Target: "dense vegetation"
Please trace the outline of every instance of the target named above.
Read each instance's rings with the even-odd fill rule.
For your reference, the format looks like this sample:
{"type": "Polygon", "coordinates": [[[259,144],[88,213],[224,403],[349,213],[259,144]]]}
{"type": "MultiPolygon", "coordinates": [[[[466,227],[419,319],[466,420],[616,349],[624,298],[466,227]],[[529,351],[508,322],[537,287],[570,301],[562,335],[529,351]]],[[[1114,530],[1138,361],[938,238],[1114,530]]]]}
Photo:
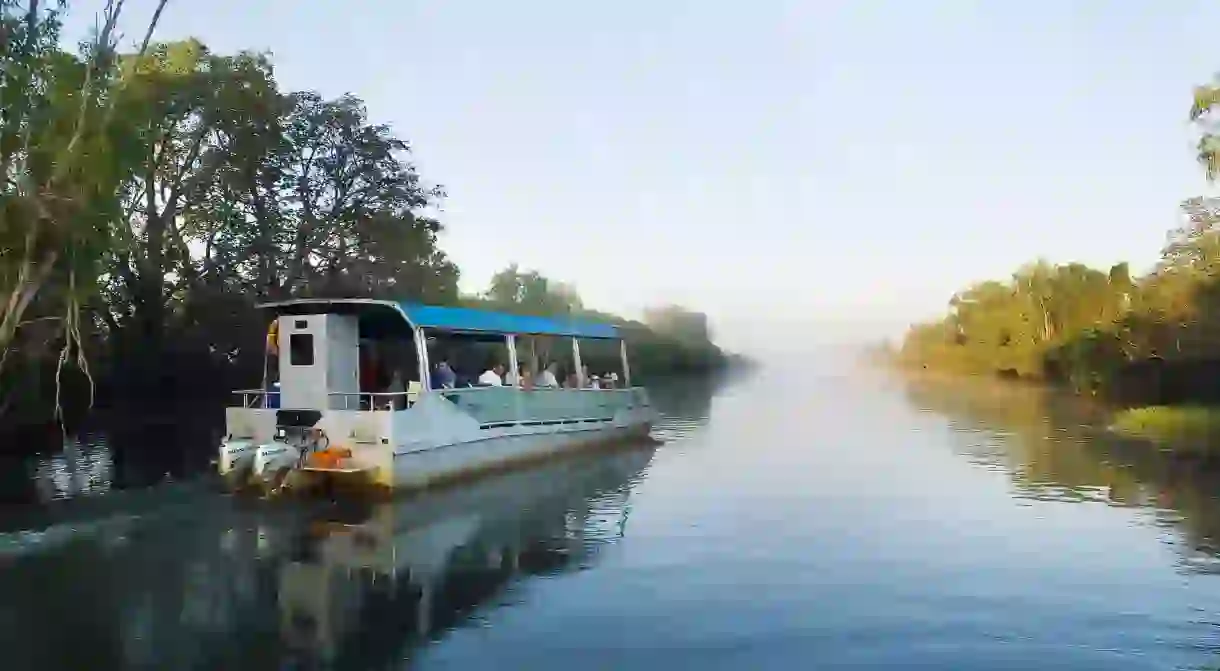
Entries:
{"type": "Polygon", "coordinates": [[[85,411],[96,388],[98,401],[112,406],[127,404],[145,414],[191,401],[220,399],[230,387],[259,381],[267,318],[252,307],[260,301],[293,297],[383,297],[443,304],[478,303],[522,312],[583,314],[619,322],[631,330],[639,374],[704,371],[722,366],[727,358],[704,333],[700,337],[588,311],[571,288],[513,266],[497,276],[483,297],[459,296],[459,270],[439,246],[441,187],[426,184],[410,161],[410,146],[391,128],[371,121],[362,101],[350,94],[330,100],[313,91],[281,91],[268,56],[259,53],[215,54],[199,41],[152,42],[154,24],[135,53],[117,52],[113,29],[121,3],[107,5],[95,38],[74,55],[59,47],[62,4],[23,0],[0,1],[0,268],[0,426],[48,420],[59,401],[71,416],[85,411]]]}
{"type": "MultiPolygon", "coordinates": [[[[1019,269],[1008,278],[978,283],[955,294],[943,319],[911,327],[896,355],[903,363],[932,370],[1022,378],[1064,384],[1083,392],[1101,394],[1135,405],[1220,402],[1220,242],[1220,197],[1191,198],[1182,204],[1183,224],[1170,232],[1159,262],[1147,273],[1135,276],[1124,262],[1101,270],[1076,263],[1054,264],[1040,260],[1019,269]]],[[[1216,177],[1219,144],[1213,114],[1220,100],[1220,85],[1198,87],[1189,113],[1199,132],[1198,157],[1210,181],[1216,177]]]]}
{"type": "MultiPolygon", "coordinates": [[[[645,380],[661,375],[701,373],[721,369],[735,360],[714,344],[706,327],[707,319],[704,314],[673,305],[647,311],[643,322],[587,308],[574,288],[565,283],[548,279],[536,271],[523,271],[513,264],[494,275],[486,292],[482,296],[460,298],[459,302],[463,305],[516,313],[544,315],[566,315],[614,324],[624,332],[634,377],[645,380]],[[692,328],[690,324],[702,324],[703,328],[692,328]]],[[[607,352],[596,343],[587,343],[581,346],[584,362],[594,370],[617,370],[620,365],[617,347],[607,352]]]]}

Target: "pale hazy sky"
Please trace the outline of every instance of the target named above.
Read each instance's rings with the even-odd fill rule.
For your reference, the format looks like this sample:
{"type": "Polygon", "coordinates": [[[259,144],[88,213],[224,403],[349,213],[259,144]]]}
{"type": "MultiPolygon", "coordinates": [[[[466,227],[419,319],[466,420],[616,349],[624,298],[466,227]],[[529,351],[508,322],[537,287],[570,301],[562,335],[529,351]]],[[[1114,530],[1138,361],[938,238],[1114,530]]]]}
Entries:
{"type": "MultiPolygon", "coordinates": [[[[446,186],[444,247],[463,268],[463,289],[481,289],[495,270],[513,261],[575,284],[589,304],[629,314],[648,304],[675,301],[708,311],[727,345],[751,345],[788,325],[786,339],[872,334],[939,312],[952,291],[969,281],[1000,275],[1041,254],[1057,261],[1150,264],[1176,217],[1176,202],[1203,189],[1186,118],[1192,88],[1220,68],[1216,40],[1220,3],[1205,0],[988,2],[759,0],[748,2],[625,0],[616,3],[375,0],[170,0],[158,38],[197,36],[221,53],[246,48],[273,51],[280,86],[364,97],[374,120],[390,123],[411,142],[423,177],[446,186]]],[[[128,0],[126,28],[133,42],[155,2],[128,0]]],[[[74,37],[101,3],[75,0],[74,37]]]]}

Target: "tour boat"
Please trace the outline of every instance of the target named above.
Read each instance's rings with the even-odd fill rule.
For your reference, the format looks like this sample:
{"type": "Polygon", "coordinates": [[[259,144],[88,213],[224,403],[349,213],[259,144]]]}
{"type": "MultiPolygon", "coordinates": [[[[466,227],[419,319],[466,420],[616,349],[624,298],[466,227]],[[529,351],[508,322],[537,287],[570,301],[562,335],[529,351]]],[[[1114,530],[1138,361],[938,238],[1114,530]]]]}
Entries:
{"type": "Polygon", "coordinates": [[[268,336],[269,370],[278,372],[278,384],[234,392],[235,403],[226,409],[226,434],[221,443],[217,464],[220,475],[234,488],[246,485],[305,487],[328,483],[349,483],[387,489],[418,488],[443,480],[603,442],[647,436],[656,416],[645,388],[631,386],[626,345],[614,325],[573,319],[526,316],[473,309],[362,299],[299,299],[261,305],[275,313],[268,336]],[[454,386],[435,380],[430,354],[439,341],[456,351],[465,346],[486,348],[512,371],[520,371],[518,344],[529,345],[535,361],[537,339],[569,344],[571,358],[562,362],[574,373],[568,386],[454,386]],[[596,388],[581,362],[580,341],[616,342],[621,373],[621,388],[596,388]],[[379,353],[382,362],[397,359],[395,382],[388,391],[367,391],[371,353],[379,353]]]}

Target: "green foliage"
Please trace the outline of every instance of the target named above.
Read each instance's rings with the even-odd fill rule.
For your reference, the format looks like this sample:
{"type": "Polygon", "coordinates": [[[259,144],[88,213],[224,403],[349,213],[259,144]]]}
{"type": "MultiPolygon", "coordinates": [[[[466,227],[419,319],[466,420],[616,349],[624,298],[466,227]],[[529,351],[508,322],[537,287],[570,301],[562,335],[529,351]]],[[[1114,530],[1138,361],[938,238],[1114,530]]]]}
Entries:
{"type": "Polygon", "coordinates": [[[1124,369],[1151,358],[1180,361],[1220,357],[1220,306],[1217,281],[1220,276],[1220,200],[1196,197],[1181,204],[1186,224],[1170,232],[1158,265],[1144,277],[1133,278],[1126,263],[1115,265],[1107,272],[1077,264],[1052,265],[1042,261],[1023,267],[1008,280],[978,283],[953,297],[948,314],[939,321],[912,326],[904,339],[900,358],[905,364],[965,373],[996,374],[1066,383],[1083,392],[1105,392],[1124,369]]]}
{"type": "Polygon", "coordinates": [[[1209,180],[1214,180],[1220,173],[1220,139],[1215,132],[1215,121],[1213,117],[1213,110],[1220,105],[1220,76],[1212,84],[1196,87],[1189,115],[1190,120],[1201,127],[1202,131],[1197,146],[1197,159],[1203,165],[1209,180]]]}
{"type": "MultiPolygon", "coordinates": [[[[261,368],[266,321],[253,307],[257,302],[297,297],[368,297],[456,304],[459,271],[437,243],[442,227],[434,216],[445,194],[439,186],[426,184],[410,160],[410,146],[390,127],[372,122],[362,100],[349,94],[330,100],[313,91],[282,91],[267,54],[217,54],[196,39],[163,43],[150,40],[163,0],[139,50],[118,54],[112,32],[122,2],[107,3],[97,37],[74,55],[58,47],[63,2],[0,0],[0,309],[0,414],[52,398],[57,406],[59,384],[43,384],[47,369],[59,380],[68,361],[84,367],[86,350],[102,365],[109,391],[143,396],[143,402],[173,398],[174,378],[186,378],[192,388],[229,386],[228,374],[247,380],[261,368]]],[[[646,367],[659,371],[706,370],[724,358],[708,340],[679,343],[643,326],[586,309],[573,288],[514,266],[497,275],[482,303],[522,313],[582,315],[629,324],[639,336],[632,341],[646,367]]]]}
{"type": "Polygon", "coordinates": [[[999,374],[1030,378],[1061,377],[1082,388],[1093,389],[1104,374],[1095,361],[1102,352],[1113,353],[1123,338],[1123,320],[1128,314],[1133,287],[1125,263],[1104,272],[1078,264],[1055,265],[1039,260],[1020,269],[1007,281],[988,281],[977,284],[952,297],[949,314],[941,321],[915,326],[906,335],[900,357],[908,363],[966,373],[999,374]]]}
{"type": "Polygon", "coordinates": [[[74,56],[57,47],[64,2],[0,0],[0,382],[0,412],[16,397],[11,376],[5,374],[4,364],[17,357],[53,358],[56,382],[55,407],[59,410],[58,386],[65,363],[73,362],[88,375],[84,350],[87,336],[82,325],[82,308],[93,300],[115,224],[122,216],[122,186],[140,159],[126,145],[139,121],[116,112],[126,91],[114,47],[114,29],[122,2],[107,3],[95,37],[74,56]]]}
{"type": "Polygon", "coordinates": [[[652,330],[678,340],[697,343],[710,341],[711,335],[707,317],[704,313],[689,310],[677,305],[669,305],[661,307],[645,310],[644,320],[652,330]]]}
{"type": "MultiPolygon", "coordinates": [[[[1017,271],[1009,280],[978,283],[953,297],[948,315],[938,321],[912,326],[905,338],[898,358],[907,365],[986,375],[997,374],[1065,383],[1083,392],[1109,392],[1122,373],[1150,360],[1182,362],[1220,358],[1220,198],[1198,197],[1182,202],[1183,224],[1169,233],[1158,265],[1144,276],[1134,277],[1125,262],[1104,271],[1077,264],[1053,265],[1040,260],[1017,271]]],[[[1212,112],[1220,101],[1220,86],[1196,88],[1190,115],[1200,132],[1199,158],[1211,180],[1216,174],[1218,141],[1212,112]]]]}
{"type": "MultiPolygon", "coordinates": [[[[523,271],[515,263],[494,275],[486,293],[480,297],[468,297],[462,301],[465,305],[515,313],[545,316],[563,315],[614,324],[624,332],[634,378],[641,379],[664,375],[700,373],[721,369],[729,363],[728,356],[707,337],[706,316],[677,306],[670,306],[648,313],[677,319],[678,324],[695,323],[704,324],[701,333],[675,333],[665,329],[671,323],[663,322],[660,327],[585,308],[577,291],[570,285],[552,280],[533,270],[523,271]]],[[[619,356],[617,349],[607,350],[591,343],[582,347],[582,360],[593,371],[619,370],[619,356]]],[[[551,342],[538,345],[538,353],[542,359],[549,360],[552,352],[561,352],[551,342]]]]}
{"type": "Polygon", "coordinates": [[[489,304],[499,310],[523,314],[546,315],[577,315],[585,313],[583,303],[573,286],[552,280],[533,270],[523,271],[514,263],[493,276],[484,298],[489,304]]]}

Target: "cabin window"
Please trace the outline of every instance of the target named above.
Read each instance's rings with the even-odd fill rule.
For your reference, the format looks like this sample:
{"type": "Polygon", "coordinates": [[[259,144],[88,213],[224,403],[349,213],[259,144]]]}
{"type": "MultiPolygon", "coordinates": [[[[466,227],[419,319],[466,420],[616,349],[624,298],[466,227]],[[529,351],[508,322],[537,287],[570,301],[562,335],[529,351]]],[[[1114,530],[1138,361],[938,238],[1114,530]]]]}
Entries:
{"type": "Polygon", "coordinates": [[[295,366],[310,366],[314,364],[314,349],[313,334],[307,333],[292,333],[289,338],[289,364],[295,366]]]}

